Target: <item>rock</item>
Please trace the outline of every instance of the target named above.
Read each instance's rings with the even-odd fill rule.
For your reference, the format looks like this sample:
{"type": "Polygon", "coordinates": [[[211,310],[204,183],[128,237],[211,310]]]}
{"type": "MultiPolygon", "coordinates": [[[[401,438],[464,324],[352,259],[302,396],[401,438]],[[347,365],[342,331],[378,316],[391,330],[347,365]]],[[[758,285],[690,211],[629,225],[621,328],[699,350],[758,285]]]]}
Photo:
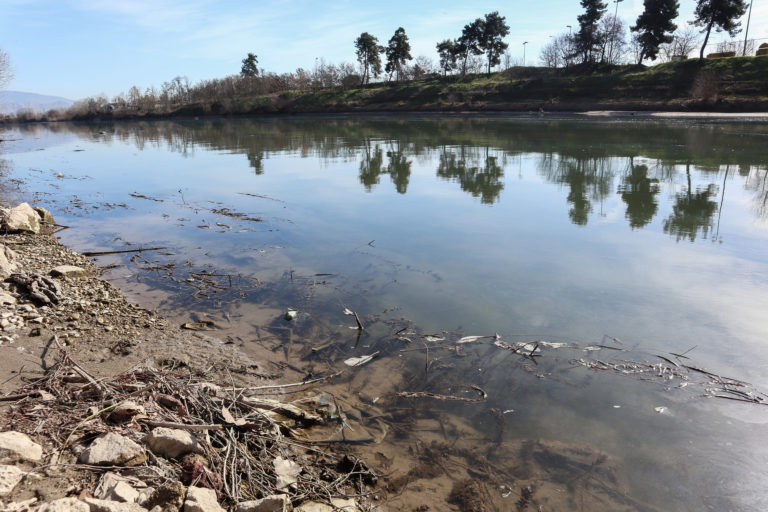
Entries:
{"type": "Polygon", "coordinates": [[[89,512],[90,508],[87,504],[75,498],[69,497],[71,498],[64,498],[56,500],[52,502],[43,504],[38,510],[38,512],[89,512]]]}
{"type": "Polygon", "coordinates": [[[79,457],[80,462],[85,464],[117,466],[133,466],[141,464],[148,459],[141,446],[129,439],[118,434],[112,433],[108,433],[96,438],[86,450],[79,457]]]}
{"type": "Polygon", "coordinates": [[[89,271],[83,268],[71,265],[62,265],[54,268],[50,271],[50,275],[54,277],[67,277],[69,278],[80,277],[88,275],[89,271]]]}
{"type": "Polygon", "coordinates": [[[292,509],[290,500],[287,495],[272,495],[258,500],[241,502],[236,507],[235,512],[290,512],[292,509]]]}
{"type": "Polygon", "coordinates": [[[13,296],[9,294],[4,292],[0,292],[0,304],[5,305],[12,305],[17,303],[17,299],[13,296]]]}
{"type": "Polygon", "coordinates": [[[276,457],[273,462],[277,479],[277,489],[280,490],[284,489],[291,485],[296,483],[298,475],[301,473],[302,469],[300,465],[290,460],[280,457],[276,457]]]}
{"type": "Polygon", "coordinates": [[[184,430],[159,427],[152,430],[150,434],[146,436],[145,440],[152,452],[158,455],[174,458],[184,454],[192,452],[197,453],[203,453],[203,449],[192,434],[188,431],[184,430]]]}
{"type": "Polygon", "coordinates": [[[3,210],[2,215],[2,228],[9,232],[26,232],[35,234],[39,233],[41,227],[39,214],[27,203],[20,203],[22,204],[8,210],[3,210]]]}
{"type": "Polygon", "coordinates": [[[189,487],[187,490],[187,495],[184,504],[184,512],[224,512],[224,509],[218,504],[216,492],[212,489],[197,487],[189,487]]]}
{"type": "Polygon", "coordinates": [[[178,512],[184,504],[186,493],[186,487],[178,481],[172,481],[157,488],[145,499],[139,498],[138,503],[144,507],[151,510],[158,507],[165,512],[178,512]]]}
{"type": "MultiPolygon", "coordinates": [[[[31,512],[35,509],[35,505],[38,501],[37,498],[31,498],[26,500],[18,502],[14,502],[8,503],[5,507],[3,512],[31,512]]],[[[2,506],[1,502],[0,506],[2,506]]]]}
{"type": "Polygon", "coordinates": [[[0,277],[6,277],[12,273],[17,269],[18,265],[16,261],[16,256],[15,252],[5,245],[0,244],[0,277]]]}
{"type": "Polygon", "coordinates": [[[132,401],[125,401],[120,405],[113,409],[109,416],[109,420],[118,423],[124,422],[138,415],[145,415],[146,411],[144,407],[132,401]]]}
{"type": "Polygon", "coordinates": [[[333,507],[323,503],[315,502],[307,502],[294,509],[294,512],[358,512],[359,510],[354,499],[347,499],[335,498],[331,500],[333,507]]]}
{"type": "Polygon", "coordinates": [[[41,461],[43,450],[40,445],[34,442],[25,434],[13,431],[0,432],[0,460],[17,460],[19,459],[33,461],[41,461]]]}
{"type": "Polygon", "coordinates": [[[11,493],[15,487],[21,480],[24,476],[24,472],[16,466],[0,465],[0,496],[5,496],[11,493]]]}
{"type": "Polygon", "coordinates": [[[129,503],[112,501],[110,500],[103,500],[92,498],[84,498],[84,502],[90,507],[90,512],[146,512],[146,509],[136,503],[131,502],[129,503]]]}
{"type": "Polygon", "coordinates": [[[99,484],[94,492],[94,496],[99,499],[111,500],[121,502],[135,502],[139,496],[139,492],[131,485],[128,479],[115,473],[110,472],[103,475],[99,484]]]}
{"type": "Polygon", "coordinates": [[[53,217],[49,210],[41,207],[33,207],[34,211],[38,214],[41,223],[46,225],[53,226],[55,222],[53,217]]]}

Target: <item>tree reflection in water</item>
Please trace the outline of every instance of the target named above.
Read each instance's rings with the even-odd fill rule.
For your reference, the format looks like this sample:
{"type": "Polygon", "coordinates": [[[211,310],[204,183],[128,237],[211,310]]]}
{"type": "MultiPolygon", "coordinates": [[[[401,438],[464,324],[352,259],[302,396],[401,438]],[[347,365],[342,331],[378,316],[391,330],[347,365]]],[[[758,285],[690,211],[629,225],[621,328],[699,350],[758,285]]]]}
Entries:
{"type": "Polygon", "coordinates": [[[717,192],[717,185],[711,184],[704,188],[698,188],[694,193],[692,189],[690,167],[690,162],[686,166],[686,173],[688,184],[686,189],[677,195],[672,213],[664,222],[664,232],[676,237],[677,241],[687,238],[691,242],[695,241],[700,231],[702,238],[706,239],[713,226],[713,216],[718,208],[716,202],[711,199],[717,192]]]}

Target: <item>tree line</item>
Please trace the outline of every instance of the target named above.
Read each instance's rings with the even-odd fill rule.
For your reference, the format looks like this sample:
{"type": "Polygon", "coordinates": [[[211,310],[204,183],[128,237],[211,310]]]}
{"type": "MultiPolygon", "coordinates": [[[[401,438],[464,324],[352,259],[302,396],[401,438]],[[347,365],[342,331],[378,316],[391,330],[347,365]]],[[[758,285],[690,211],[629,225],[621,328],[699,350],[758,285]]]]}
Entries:
{"type": "MultiPolygon", "coordinates": [[[[679,0],[644,0],[644,10],[629,29],[632,35],[630,41],[626,40],[626,26],[615,14],[607,13],[608,4],[601,0],[580,0],[584,12],[578,16],[578,30],[574,33],[564,33],[555,37],[542,48],[540,58],[544,65],[550,67],[565,67],[575,64],[618,64],[629,54],[640,65],[645,59],[653,61],[660,57],[664,60],[677,60],[685,58],[692,52],[697,44],[701,43],[699,57],[703,58],[712,31],[725,32],[733,37],[740,32],[741,26],[739,20],[747,11],[746,0],[698,0],[694,13],[694,19],[688,22],[689,29],[680,29],[675,22],[679,15],[679,0]],[[699,33],[704,34],[703,43],[699,40],[699,33]]],[[[720,43],[717,52],[736,50],[735,43],[720,43]]],[[[745,43],[743,50],[748,49],[745,43]]]]}
{"type": "MultiPolygon", "coordinates": [[[[364,31],[353,43],[358,66],[345,62],[334,64],[318,59],[313,69],[298,68],[295,72],[276,74],[259,68],[257,54],[248,53],[238,74],[191,84],[187,78],[178,76],[156,88],[152,86],[142,90],[135,86],[111,99],[101,95],[79,101],[66,112],[48,112],[48,119],[85,117],[117,110],[122,112],[149,111],[160,114],[194,103],[211,102],[212,113],[229,113],[236,102],[249,98],[281,92],[341,88],[347,89],[363,86],[383,76],[388,81],[418,80],[429,76],[486,72],[503,63],[506,70],[513,62],[504,39],[511,32],[505,17],[494,11],[465,25],[459,37],[436,42],[438,65],[426,56],[412,57],[410,41],[403,27],[398,27],[386,45],[380,45],[376,36],[364,31]]],[[[679,13],[679,0],[644,0],[644,9],[630,29],[633,34],[630,44],[625,40],[626,26],[616,15],[607,13],[607,3],[601,0],[579,0],[584,12],[577,17],[578,31],[557,36],[542,48],[540,58],[543,65],[556,68],[579,64],[616,64],[623,61],[629,46],[636,61],[662,59],[671,60],[687,56],[698,41],[696,30],[678,30],[675,20],[679,13]]],[[[734,37],[740,30],[739,18],[747,11],[745,0],[698,0],[691,25],[705,34],[700,53],[702,58],[712,30],[724,31],[734,37]]],[[[8,57],[0,51],[0,82],[9,76],[8,57]]],[[[35,113],[23,112],[18,117],[35,117],[35,113]]],[[[734,51],[721,44],[717,51],[734,51]]]]}

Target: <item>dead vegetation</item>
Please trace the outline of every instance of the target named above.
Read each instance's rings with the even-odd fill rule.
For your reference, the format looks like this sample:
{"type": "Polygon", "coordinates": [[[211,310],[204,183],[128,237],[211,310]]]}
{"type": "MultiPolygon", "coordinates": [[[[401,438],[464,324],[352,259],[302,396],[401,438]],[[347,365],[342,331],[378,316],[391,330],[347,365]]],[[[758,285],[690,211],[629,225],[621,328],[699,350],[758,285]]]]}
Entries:
{"type": "Polygon", "coordinates": [[[30,382],[0,400],[11,403],[2,420],[3,430],[11,429],[44,439],[53,447],[45,467],[61,467],[88,472],[107,471],[77,461],[77,455],[96,437],[109,432],[120,433],[139,440],[157,426],[192,432],[203,447],[199,456],[168,458],[151,455],[147,463],[118,469],[122,475],[136,477],[149,486],[160,487],[172,481],[214,489],[223,504],[230,506],[287,491],[294,505],[308,501],[331,503],[334,498],[365,500],[371,495],[379,477],[362,462],[351,454],[334,454],[325,449],[300,440],[304,428],[334,421],[306,405],[273,399],[265,396],[292,387],[306,388],[323,379],[286,385],[270,385],[255,387],[221,387],[200,379],[186,370],[162,371],[149,367],[139,367],[111,378],[96,378],[70,357],[59,343],[59,359],[42,378],[30,382]]]}

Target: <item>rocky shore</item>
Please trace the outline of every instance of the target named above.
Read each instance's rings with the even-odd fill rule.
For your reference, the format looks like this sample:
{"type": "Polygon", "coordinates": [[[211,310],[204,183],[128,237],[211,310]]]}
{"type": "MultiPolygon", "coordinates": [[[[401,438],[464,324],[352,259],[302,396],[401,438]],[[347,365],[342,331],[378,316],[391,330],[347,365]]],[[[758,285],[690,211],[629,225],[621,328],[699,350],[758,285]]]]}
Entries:
{"type": "Polygon", "coordinates": [[[326,394],[312,393],[292,402],[283,393],[287,388],[307,390],[325,378],[279,385],[265,380],[260,364],[219,339],[197,332],[182,330],[135,304],[129,303],[113,286],[99,278],[100,272],[88,259],[59,244],[53,235],[56,224],[49,211],[24,204],[0,210],[0,355],[0,511],[154,512],[285,511],[371,510],[375,508],[377,475],[351,454],[332,453],[304,441],[310,429],[342,422],[326,394]]]}

